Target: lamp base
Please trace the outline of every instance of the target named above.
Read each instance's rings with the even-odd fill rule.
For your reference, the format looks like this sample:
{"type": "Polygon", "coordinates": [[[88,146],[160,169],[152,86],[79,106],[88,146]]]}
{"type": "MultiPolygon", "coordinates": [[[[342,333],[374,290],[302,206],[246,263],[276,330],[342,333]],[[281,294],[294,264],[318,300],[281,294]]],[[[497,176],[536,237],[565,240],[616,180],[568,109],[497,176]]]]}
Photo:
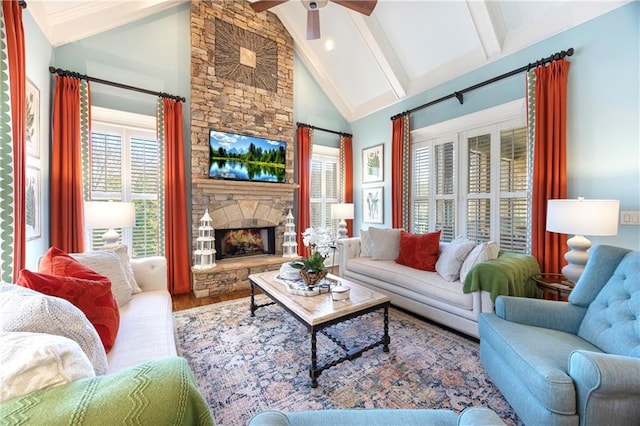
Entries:
{"type": "Polygon", "coordinates": [[[566,278],[574,283],[576,283],[582,274],[589,257],[588,249],[591,247],[591,243],[585,236],[577,235],[568,240],[567,244],[570,249],[564,256],[568,263],[567,265],[562,268],[562,273],[566,278]]]}
{"type": "Polygon", "coordinates": [[[104,242],[103,249],[112,249],[118,247],[118,241],[120,237],[120,236],[116,230],[112,228],[105,232],[102,236],[104,242]]]}
{"type": "Polygon", "coordinates": [[[345,220],[341,219],[339,223],[339,224],[337,232],[337,238],[340,239],[347,238],[348,234],[347,225],[345,220]]]}

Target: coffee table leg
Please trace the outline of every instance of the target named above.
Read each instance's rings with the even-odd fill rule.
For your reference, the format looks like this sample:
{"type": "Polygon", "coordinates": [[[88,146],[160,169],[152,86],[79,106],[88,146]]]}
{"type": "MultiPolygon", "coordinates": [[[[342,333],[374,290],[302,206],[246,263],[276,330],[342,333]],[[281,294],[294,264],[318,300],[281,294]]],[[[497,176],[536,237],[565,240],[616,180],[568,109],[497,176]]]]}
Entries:
{"type": "Polygon", "coordinates": [[[390,342],[389,331],[389,323],[388,306],[387,304],[384,308],[384,326],[383,347],[383,352],[389,352],[389,346],[388,346],[390,342]]]}
{"type": "Polygon", "coordinates": [[[317,379],[320,373],[317,368],[317,341],[316,332],[314,328],[311,333],[311,369],[310,367],[311,387],[315,389],[318,385],[317,379]]]}
{"type": "Polygon", "coordinates": [[[251,317],[255,317],[255,310],[256,310],[254,294],[254,288],[255,286],[253,282],[251,280],[250,283],[250,305],[251,317]]]}

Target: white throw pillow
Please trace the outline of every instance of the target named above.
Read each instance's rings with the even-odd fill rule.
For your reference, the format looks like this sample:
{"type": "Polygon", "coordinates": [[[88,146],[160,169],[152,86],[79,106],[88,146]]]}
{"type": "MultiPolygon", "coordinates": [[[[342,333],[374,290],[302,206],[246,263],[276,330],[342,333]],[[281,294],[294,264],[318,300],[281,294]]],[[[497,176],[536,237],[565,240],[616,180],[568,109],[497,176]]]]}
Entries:
{"type": "Polygon", "coordinates": [[[461,266],[467,256],[475,246],[474,242],[463,236],[459,236],[444,247],[440,254],[436,263],[436,270],[442,278],[448,281],[455,281],[459,279],[461,266]]]}
{"type": "Polygon", "coordinates": [[[125,269],[122,264],[119,255],[111,250],[104,250],[85,253],[73,253],[69,255],[85,266],[110,279],[111,283],[111,290],[113,295],[117,301],[119,306],[123,306],[130,301],[133,291],[129,283],[125,269]]]}
{"type": "Polygon", "coordinates": [[[499,248],[496,242],[491,241],[477,245],[469,254],[465,260],[460,270],[460,280],[463,284],[469,272],[476,264],[497,258],[499,253],[499,248]]]}
{"type": "Polygon", "coordinates": [[[131,288],[133,294],[136,294],[142,292],[142,290],[136,281],[132,266],[130,262],[130,258],[128,252],[128,246],[123,244],[111,250],[118,256],[125,271],[127,282],[131,288]]]}
{"type": "Polygon", "coordinates": [[[24,395],[45,388],[62,385],[82,378],[95,376],[94,370],[87,356],[76,342],[63,336],[42,333],[20,332],[6,332],[0,334],[0,357],[2,361],[0,369],[0,401],[4,401],[24,395]]]}
{"type": "Polygon", "coordinates": [[[107,372],[107,359],[104,347],[97,332],[82,311],[69,302],[61,298],[48,296],[33,290],[12,284],[0,285],[0,332],[22,332],[45,333],[66,337],[78,343],[90,361],[96,374],[101,375],[107,372]]]}
{"type": "Polygon", "coordinates": [[[371,257],[371,238],[368,230],[360,230],[361,247],[360,256],[361,257],[371,257]]]}
{"type": "Polygon", "coordinates": [[[368,229],[371,242],[370,249],[370,253],[373,260],[394,260],[398,257],[399,253],[400,237],[401,229],[384,229],[380,228],[370,227],[368,229]]]}

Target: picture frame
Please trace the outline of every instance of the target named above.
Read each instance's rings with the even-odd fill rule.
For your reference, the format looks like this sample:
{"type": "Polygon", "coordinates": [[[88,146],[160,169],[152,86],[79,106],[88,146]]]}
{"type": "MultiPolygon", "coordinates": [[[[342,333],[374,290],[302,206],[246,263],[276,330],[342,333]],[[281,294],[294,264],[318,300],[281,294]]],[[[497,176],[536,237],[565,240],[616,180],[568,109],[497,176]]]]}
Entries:
{"type": "Polygon", "coordinates": [[[25,217],[26,239],[28,241],[40,238],[41,236],[41,222],[42,218],[41,211],[42,204],[41,191],[41,172],[39,168],[31,166],[27,166],[26,171],[25,194],[25,217]]]}
{"type": "Polygon", "coordinates": [[[25,141],[26,153],[30,156],[39,159],[40,157],[40,92],[38,88],[31,80],[27,78],[26,85],[26,134],[25,141]]]}
{"type": "Polygon", "coordinates": [[[384,178],[384,144],[380,144],[362,150],[362,166],[363,174],[362,183],[368,183],[383,182],[384,178]]]}
{"type": "Polygon", "coordinates": [[[362,221],[365,223],[371,223],[380,224],[384,223],[384,186],[374,186],[376,187],[362,188],[362,199],[363,213],[362,221]]]}

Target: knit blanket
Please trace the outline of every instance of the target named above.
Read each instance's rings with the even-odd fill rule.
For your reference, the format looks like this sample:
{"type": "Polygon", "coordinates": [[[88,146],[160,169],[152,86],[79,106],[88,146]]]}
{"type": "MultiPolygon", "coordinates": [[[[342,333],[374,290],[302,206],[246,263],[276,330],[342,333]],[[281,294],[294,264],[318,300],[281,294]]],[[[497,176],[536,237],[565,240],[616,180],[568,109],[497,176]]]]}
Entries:
{"type": "Polygon", "coordinates": [[[143,363],[131,368],[111,374],[82,379],[65,385],[43,389],[18,398],[11,399],[0,404],[0,425],[117,425],[214,425],[207,403],[200,394],[193,375],[186,361],[178,357],[170,357],[143,363]]]}
{"type": "Polygon", "coordinates": [[[477,264],[468,274],[463,285],[464,294],[481,290],[488,291],[493,302],[499,295],[526,297],[541,297],[541,292],[531,280],[531,276],[540,272],[538,262],[533,256],[507,251],[501,251],[497,259],[491,260],[477,264]]]}

